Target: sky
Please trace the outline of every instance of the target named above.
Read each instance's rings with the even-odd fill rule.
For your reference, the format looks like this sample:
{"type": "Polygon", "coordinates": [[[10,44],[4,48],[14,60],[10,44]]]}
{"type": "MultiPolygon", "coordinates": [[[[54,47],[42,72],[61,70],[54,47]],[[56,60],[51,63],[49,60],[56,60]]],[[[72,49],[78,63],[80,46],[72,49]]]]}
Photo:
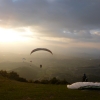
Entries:
{"type": "Polygon", "coordinates": [[[50,49],[53,53],[67,54],[68,53],[79,53],[77,52],[86,53],[99,53],[100,49],[100,0],[0,0],[0,52],[8,52],[20,54],[27,53],[25,54],[30,54],[31,50],[40,47],[46,48],[50,49]]]}

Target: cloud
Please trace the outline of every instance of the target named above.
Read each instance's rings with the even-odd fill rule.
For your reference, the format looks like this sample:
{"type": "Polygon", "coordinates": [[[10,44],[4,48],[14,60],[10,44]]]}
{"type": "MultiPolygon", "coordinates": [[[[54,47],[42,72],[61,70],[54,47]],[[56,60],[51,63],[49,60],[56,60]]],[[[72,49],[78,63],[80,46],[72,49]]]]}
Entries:
{"type": "Polygon", "coordinates": [[[9,16],[7,17],[9,18],[4,20],[16,21],[12,23],[14,23],[18,21],[20,26],[21,22],[23,22],[24,25],[32,25],[36,24],[40,25],[43,24],[45,26],[50,26],[50,25],[62,27],[64,28],[64,26],[70,28],[76,28],[80,27],[84,28],[85,26],[84,26],[86,23],[86,26],[89,25],[96,25],[95,23],[99,22],[100,21],[99,19],[100,15],[98,10],[100,6],[98,5],[100,5],[98,0],[94,1],[88,0],[80,1],[79,3],[79,0],[74,1],[72,0],[53,0],[56,1],[52,3],[52,4],[47,1],[49,0],[41,0],[43,1],[37,0],[17,0],[17,2],[13,3],[12,0],[1,0],[3,5],[4,6],[1,6],[1,13],[3,17],[1,18],[5,17],[3,15],[9,16]]]}
{"type": "Polygon", "coordinates": [[[20,0],[12,0],[12,2],[16,2],[20,0]]]}
{"type": "Polygon", "coordinates": [[[13,28],[22,27],[31,27],[31,30],[36,32],[38,36],[47,37],[66,38],[74,39],[78,41],[78,40],[81,41],[99,41],[98,37],[100,36],[97,34],[91,34],[90,31],[93,30],[99,29],[100,25],[100,11],[99,13],[100,5],[100,0],[84,0],[82,1],[78,0],[72,1],[74,0],[0,0],[0,26],[13,28]]]}

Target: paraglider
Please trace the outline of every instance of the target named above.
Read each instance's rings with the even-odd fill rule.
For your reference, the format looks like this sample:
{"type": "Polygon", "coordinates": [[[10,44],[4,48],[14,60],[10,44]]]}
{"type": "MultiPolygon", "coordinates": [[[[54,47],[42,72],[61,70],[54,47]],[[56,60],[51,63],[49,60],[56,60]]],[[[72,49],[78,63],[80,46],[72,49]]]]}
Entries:
{"type": "Polygon", "coordinates": [[[32,62],[33,61],[30,61],[30,67],[32,62]]]}
{"type": "Polygon", "coordinates": [[[24,57],[23,60],[26,60],[24,57]]]}
{"type": "Polygon", "coordinates": [[[23,62],[27,59],[23,58],[23,62]]]}
{"type": "Polygon", "coordinates": [[[26,60],[24,57],[23,60],[26,60]]]}
{"type": "Polygon", "coordinates": [[[45,48],[35,48],[37,49],[33,49],[30,54],[30,55],[34,52],[41,50],[47,51],[51,53],[53,56],[53,54],[49,49],[45,48]]]}
{"type": "Polygon", "coordinates": [[[42,68],[42,65],[40,65],[40,68],[42,68]]]}
{"type": "MultiPolygon", "coordinates": [[[[46,51],[52,54],[53,55],[52,51],[46,48],[35,48],[37,49],[33,49],[30,54],[30,56],[33,52],[40,51],[41,50],[46,51]]],[[[40,65],[40,68],[42,68],[42,65],[40,65]]]]}

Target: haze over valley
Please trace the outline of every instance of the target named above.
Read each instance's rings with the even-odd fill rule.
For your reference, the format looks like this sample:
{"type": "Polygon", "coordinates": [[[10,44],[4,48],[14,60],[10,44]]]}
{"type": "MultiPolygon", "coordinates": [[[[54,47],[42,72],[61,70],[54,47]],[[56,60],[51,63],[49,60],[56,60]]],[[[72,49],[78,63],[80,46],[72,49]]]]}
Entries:
{"type": "Polygon", "coordinates": [[[100,79],[99,71],[100,59],[100,11],[99,13],[100,5],[100,1],[98,0],[74,0],[20,0],[0,0],[0,70],[14,71],[18,72],[19,75],[25,77],[25,78],[34,80],[35,79],[39,79],[55,77],[68,80],[70,82],[81,81],[82,76],[85,72],[86,73],[89,79],[89,81],[99,81],[100,79]],[[46,48],[52,51],[53,55],[47,52],[41,51],[36,52],[31,55],[30,54],[31,51],[35,49],[36,48],[46,48]],[[40,65],[42,65],[42,68],[40,68],[40,65]]]}

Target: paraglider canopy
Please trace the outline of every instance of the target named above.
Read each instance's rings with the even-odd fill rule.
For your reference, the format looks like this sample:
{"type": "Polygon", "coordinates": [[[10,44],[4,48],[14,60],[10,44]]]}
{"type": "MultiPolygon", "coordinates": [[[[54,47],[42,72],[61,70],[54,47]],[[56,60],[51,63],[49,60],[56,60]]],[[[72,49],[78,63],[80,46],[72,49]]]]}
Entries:
{"type": "Polygon", "coordinates": [[[22,58],[23,62],[27,59],[23,58],[23,60],[22,58]]]}
{"type": "Polygon", "coordinates": [[[37,49],[33,49],[30,54],[30,55],[34,52],[42,50],[50,52],[52,54],[53,54],[49,49],[45,48],[35,48],[37,49]]]}

